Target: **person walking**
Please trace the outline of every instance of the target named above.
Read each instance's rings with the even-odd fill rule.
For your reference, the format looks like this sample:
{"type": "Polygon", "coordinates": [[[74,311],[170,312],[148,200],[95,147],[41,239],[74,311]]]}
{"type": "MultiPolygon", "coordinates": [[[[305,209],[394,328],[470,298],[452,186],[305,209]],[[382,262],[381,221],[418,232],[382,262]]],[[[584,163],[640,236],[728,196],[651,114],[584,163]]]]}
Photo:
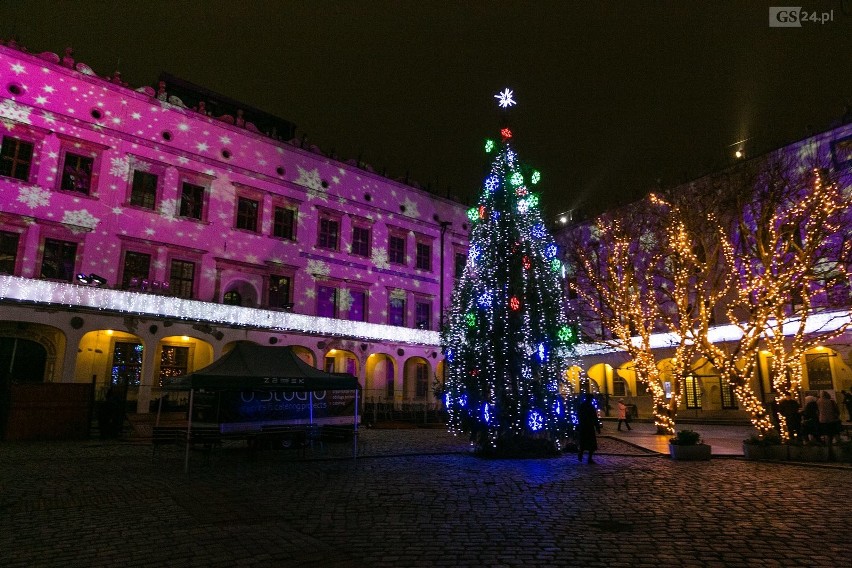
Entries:
{"type": "Polygon", "coordinates": [[[827,391],[822,391],[821,398],[817,401],[819,428],[819,435],[826,444],[831,445],[835,436],[839,435],[840,429],[840,417],[838,405],[831,397],[827,391]]]}
{"type": "Polygon", "coordinates": [[[598,428],[598,420],[597,411],[589,395],[584,395],[582,401],[578,407],[577,414],[578,418],[577,431],[578,455],[578,461],[582,462],[584,452],[588,452],[587,464],[595,463],[592,456],[597,449],[596,433],[598,428]]]}
{"type": "Polygon", "coordinates": [[[618,421],[617,426],[617,430],[621,432],[622,421],[629,432],[631,429],[629,419],[629,415],[628,408],[623,399],[619,399],[617,403],[618,421]]]}

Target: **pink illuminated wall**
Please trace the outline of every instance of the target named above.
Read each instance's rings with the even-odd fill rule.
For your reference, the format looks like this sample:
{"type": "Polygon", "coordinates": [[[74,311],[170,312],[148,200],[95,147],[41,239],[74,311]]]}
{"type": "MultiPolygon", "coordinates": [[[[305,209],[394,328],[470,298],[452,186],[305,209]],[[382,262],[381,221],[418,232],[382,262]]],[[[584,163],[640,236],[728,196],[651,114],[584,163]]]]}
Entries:
{"type": "Polygon", "coordinates": [[[174,281],[175,261],[192,267],[191,297],[220,303],[225,292],[237,292],[245,305],[266,306],[270,276],[290,277],[290,298],[295,313],[327,315],[355,319],[387,324],[390,306],[405,303],[405,325],[413,327],[417,303],[432,303],[431,329],[437,329],[441,276],[444,272],[444,300],[450,302],[455,253],[465,254],[467,229],[463,206],[286,142],[274,140],[231,117],[231,123],[182,107],[179,100],[160,100],[151,88],[135,90],[95,75],[87,66],[49,54],[38,56],[0,45],[0,137],[32,143],[33,153],[28,175],[0,177],[0,230],[20,235],[15,274],[36,278],[42,276],[45,238],[77,244],[74,272],[104,276],[111,287],[121,288],[127,254],[150,255],[150,281],[174,281]],[[93,160],[88,194],[62,189],[68,154],[93,160]],[[185,184],[203,188],[200,220],[180,216],[185,184]],[[275,208],[296,210],[294,239],[274,237],[275,208]],[[391,263],[388,254],[388,239],[391,234],[405,239],[405,264],[391,263]],[[337,223],[337,251],[321,246],[320,222],[337,223]],[[247,220],[238,211],[239,201],[257,208],[256,230],[234,228],[247,220]],[[367,255],[361,245],[351,251],[354,227],[370,230],[367,255]],[[429,269],[416,269],[417,242],[431,247],[429,269]],[[336,306],[329,307],[318,295],[321,286],[338,289],[336,306]],[[440,220],[453,223],[445,238],[444,266],[440,266],[440,220]],[[138,195],[133,190],[134,177],[156,184],[152,194],[145,194],[142,180],[138,195]]]}

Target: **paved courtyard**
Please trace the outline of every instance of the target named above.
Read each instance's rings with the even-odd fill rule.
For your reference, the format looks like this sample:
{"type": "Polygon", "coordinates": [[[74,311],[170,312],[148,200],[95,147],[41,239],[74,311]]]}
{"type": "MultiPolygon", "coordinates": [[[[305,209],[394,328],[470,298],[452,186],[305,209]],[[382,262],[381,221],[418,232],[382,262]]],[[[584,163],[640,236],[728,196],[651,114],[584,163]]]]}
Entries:
{"type": "Polygon", "coordinates": [[[720,457],[707,462],[677,462],[615,438],[603,438],[597,464],[578,464],[575,455],[541,460],[485,460],[470,455],[466,443],[439,430],[366,430],[364,454],[356,460],[342,458],[350,448],[338,443],[315,449],[303,460],[297,450],[266,451],[253,458],[241,449],[223,449],[208,460],[199,450],[191,453],[190,474],[183,474],[183,452],[168,447],[153,457],[151,447],[126,442],[0,443],[0,567],[169,566],[345,567],[510,566],[644,567],[753,566],[851,566],[852,560],[852,469],[754,462],[720,457]]]}

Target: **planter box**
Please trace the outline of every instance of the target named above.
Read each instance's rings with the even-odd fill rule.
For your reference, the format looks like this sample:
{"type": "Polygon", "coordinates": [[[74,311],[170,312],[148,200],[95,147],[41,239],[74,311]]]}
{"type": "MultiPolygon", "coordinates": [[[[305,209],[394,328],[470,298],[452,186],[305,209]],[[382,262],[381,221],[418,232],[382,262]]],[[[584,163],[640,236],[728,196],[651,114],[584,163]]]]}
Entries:
{"type": "Polygon", "coordinates": [[[809,445],[797,446],[799,445],[789,445],[790,460],[794,461],[815,462],[825,462],[829,460],[829,451],[827,446],[809,445]]]}
{"type": "Polygon", "coordinates": [[[766,446],[755,444],[751,444],[743,443],[743,454],[745,459],[752,460],[763,460],[767,459],[767,450],[766,446]]]}
{"type": "Polygon", "coordinates": [[[766,454],[766,459],[771,460],[781,461],[785,461],[789,460],[788,445],[775,444],[773,445],[768,445],[764,447],[766,454]]]}
{"type": "Polygon", "coordinates": [[[669,444],[670,455],[672,459],[686,461],[710,460],[711,456],[711,446],[706,444],[685,445],[669,444]]]}

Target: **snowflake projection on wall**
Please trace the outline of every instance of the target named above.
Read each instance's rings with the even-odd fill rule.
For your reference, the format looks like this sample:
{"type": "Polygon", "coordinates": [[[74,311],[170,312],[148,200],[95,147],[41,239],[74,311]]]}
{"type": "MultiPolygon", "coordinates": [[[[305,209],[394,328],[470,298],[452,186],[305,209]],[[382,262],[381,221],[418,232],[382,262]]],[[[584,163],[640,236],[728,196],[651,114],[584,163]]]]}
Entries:
{"type": "Polygon", "coordinates": [[[324,278],[329,276],[330,272],[330,268],[328,264],[322,260],[310,259],[307,264],[306,270],[314,279],[319,278],[324,278]]]}
{"type": "Polygon", "coordinates": [[[396,288],[390,291],[389,296],[390,303],[395,307],[399,307],[405,302],[406,298],[406,291],[402,289],[396,288]]]}
{"type": "Polygon", "coordinates": [[[73,226],[72,227],[72,232],[76,233],[86,229],[90,230],[95,228],[100,221],[85,209],[76,211],[65,211],[61,223],[73,226]],[[81,229],[74,229],[73,227],[77,227],[81,229]]]}
{"type": "Polygon", "coordinates": [[[297,166],[299,174],[298,178],[293,182],[309,189],[307,193],[309,198],[315,197],[320,200],[327,201],[327,189],[323,187],[321,178],[317,168],[309,171],[297,166]]]}
{"type": "Polygon", "coordinates": [[[388,269],[390,265],[389,264],[387,250],[382,248],[374,248],[372,253],[372,257],[371,259],[376,268],[383,269],[388,269]]]}
{"type": "Polygon", "coordinates": [[[127,156],[111,158],[110,163],[110,175],[122,178],[126,178],[130,168],[130,163],[127,156]]]}
{"type": "Polygon", "coordinates": [[[403,202],[402,207],[404,207],[403,214],[410,218],[419,218],[420,214],[418,208],[418,204],[410,199],[411,198],[406,197],[403,202]]]}
{"type": "Polygon", "coordinates": [[[30,119],[31,108],[17,104],[14,100],[5,99],[0,102],[0,117],[6,119],[20,122],[26,124],[31,124],[30,119]]]}
{"type": "Polygon", "coordinates": [[[177,199],[171,198],[161,200],[159,207],[159,213],[165,217],[171,222],[177,221],[176,212],[177,214],[177,199]]]}
{"type": "Polygon", "coordinates": [[[17,201],[23,203],[31,209],[42,206],[46,206],[49,204],[50,196],[50,192],[49,191],[38,186],[23,186],[19,190],[17,201]]]}
{"type": "Polygon", "coordinates": [[[351,292],[348,288],[339,288],[338,291],[338,303],[339,307],[342,312],[348,312],[354,302],[354,298],[351,292]]]}

